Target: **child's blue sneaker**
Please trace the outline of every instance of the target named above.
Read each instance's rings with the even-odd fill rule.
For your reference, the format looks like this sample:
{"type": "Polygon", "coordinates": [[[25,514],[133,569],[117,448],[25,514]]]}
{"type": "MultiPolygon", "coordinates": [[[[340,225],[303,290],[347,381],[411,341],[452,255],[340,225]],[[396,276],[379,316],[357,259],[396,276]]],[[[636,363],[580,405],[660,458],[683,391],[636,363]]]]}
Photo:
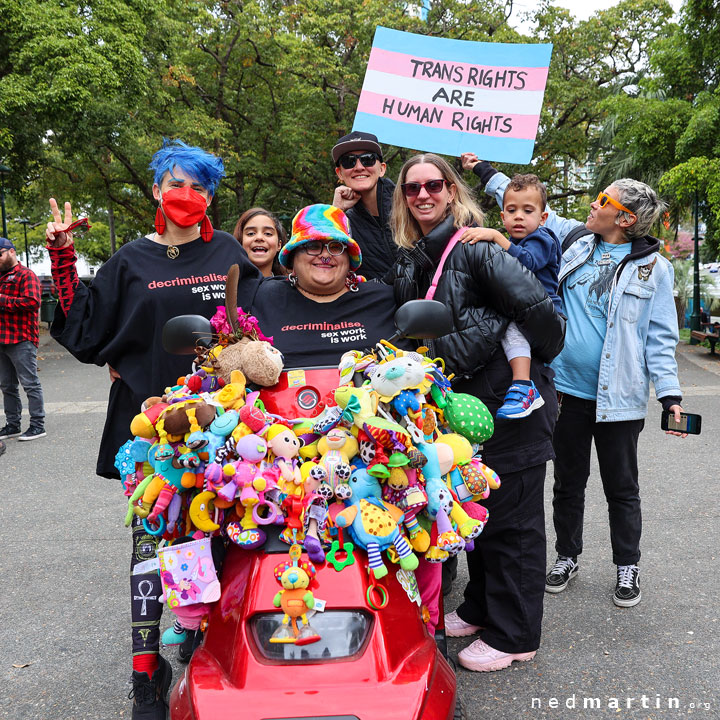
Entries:
{"type": "Polygon", "coordinates": [[[185,632],[177,633],[175,626],[172,626],[163,632],[161,639],[162,644],[165,646],[178,645],[184,642],[187,636],[185,632]]]}
{"type": "Polygon", "coordinates": [[[496,415],[497,418],[508,419],[517,419],[527,417],[535,410],[543,406],[545,402],[533,382],[531,380],[529,385],[519,384],[513,384],[508,390],[504,399],[504,403],[499,409],[496,415]]]}

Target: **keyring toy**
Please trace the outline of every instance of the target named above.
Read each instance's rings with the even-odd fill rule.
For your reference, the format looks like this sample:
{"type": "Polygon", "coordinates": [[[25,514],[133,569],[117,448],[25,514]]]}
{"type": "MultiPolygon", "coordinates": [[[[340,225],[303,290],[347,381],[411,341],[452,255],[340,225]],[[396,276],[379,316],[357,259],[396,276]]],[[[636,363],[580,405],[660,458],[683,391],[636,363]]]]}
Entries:
{"type": "Polygon", "coordinates": [[[252,519],[259,525],[266,525],[273,524],[278,517],[279,511],[276,505],[271,502],[259,503],[252,508],[252,519]],[[257,509],[262,507],[268,507],[268,515],[265,517],[260,516],[257,509]]]}
{"type": "Polygon", "coordinates": [[[145,517],[142,522],[143,526],[147,533],[153,536],[161,536],[165,532],[167,523],[163,515],[159,515],[157,519],[158,519],[158,525],[154,528],[148,521],[145,517]]]}
{"type": "Polygon", "coordinates": [[[375,610],[382,610],[387,606],[389,599],[389,594],[386,588],[382,585],[376,582],[374,572],[370,569],[370,575],[371,581],[366,592],[366,600],[369,607],[375,610]],[[381,599],[377,603],[375,602],[374,593],[379,593],[381,599]]]}
{"type": "Polygon", "coordinates": [[[330,550],[326,556],[326,561],[338,572],[355,563],[355,558],[353,553],[354,547],[353,543],[345,543],[343,537],[342,528],[338,527],[338,537],[332,541],[330,550]],[[345,553],[345,559],[341,560],[336,557],[338,553],[345,553]]]}

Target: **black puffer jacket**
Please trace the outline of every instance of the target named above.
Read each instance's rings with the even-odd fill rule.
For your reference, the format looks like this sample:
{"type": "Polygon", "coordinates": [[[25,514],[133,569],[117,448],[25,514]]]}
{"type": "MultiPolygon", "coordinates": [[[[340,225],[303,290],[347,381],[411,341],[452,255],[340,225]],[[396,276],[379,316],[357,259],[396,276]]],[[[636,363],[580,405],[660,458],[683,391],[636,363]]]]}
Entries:
{"type": "Polygon", "coordinates": [[[379,216],[375,219],[360,201],[345,212],[350,222],[350,235],[359,243],[362,253],[362,265],[359,272],[369,280],[382,278],[393,265],[397,257],[398,249],[392,239],[392,235],[389,226],[389,221],[392,208],[392,200],[395,184],[387,178],[380,178],[377,187],[377,201],[379,216]]]}
{"type": "MultiPolygon", "coordinates": [[[[449,371],[462,378],[469,378],[485,367],[499,345],[510,320],[514,320],[528,338],[534,357],[548,363],[563,349],[564,321],[556,312],[542,285],[528,269],[492,243],[482,242],[473,245],[457,244],[446,260],[434,298],[446,304],[452,312],[454,328],[451,333],[432,342],[432,353],[444,358],[449,371]]],[[[425,296],[445,246],[454,233],[453,219],[450,215],[410,250],[400,249],[396,265],[384,276],[384,282],[393,283],[397,305],[425,296]]]]}

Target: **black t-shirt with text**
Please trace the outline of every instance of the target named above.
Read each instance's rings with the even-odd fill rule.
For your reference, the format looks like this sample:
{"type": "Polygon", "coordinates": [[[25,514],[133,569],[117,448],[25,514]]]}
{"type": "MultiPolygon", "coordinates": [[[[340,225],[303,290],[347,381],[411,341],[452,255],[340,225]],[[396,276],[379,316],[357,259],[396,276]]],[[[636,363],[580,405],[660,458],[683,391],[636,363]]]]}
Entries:
{"type": "Polygon", "coordinates": [[[348,292],[331,302],[319,303],[306,297],[293,287],[285,277],[266,278],[259,286],[253,304],[253,313],[257,318],[264,335],[273,337],[273,345],[283,353],[285,368],[305,368],[337,364],[343,354],[349,350],[362,350],[370,348],[381,339],[388,339],[395,333],[394,315],[396,308],[392,287],[374,282],[359,283],[358,293],[348,292]]]}
{"type": "Polygon", "coordinates": [[[216,230],[210,243],[205,243],[200,238],[179,246],[179,256],[173,260],[167,256],[167,247],[144,237],[122,246],[99,270],[90,287],[78,285],[67,319],[58,307],[51,330],[53,337],[82,362],[113,366],[122,377],[111,385],[108,413],[99,453],[97,473],[106,477],[119,477],[113,465],[116,451],[130,436],[129,425],[145,397],[161,394],[163,389],[191,370],[192,357],[171,355],[163,349],[161,340],[163,326],[168,319],[182,314],[198,314],[210,318],[225,301],[225,281],[230,265],[239,264],[238,304],[247,310],[261,276],[233,235],[216,230]]]}

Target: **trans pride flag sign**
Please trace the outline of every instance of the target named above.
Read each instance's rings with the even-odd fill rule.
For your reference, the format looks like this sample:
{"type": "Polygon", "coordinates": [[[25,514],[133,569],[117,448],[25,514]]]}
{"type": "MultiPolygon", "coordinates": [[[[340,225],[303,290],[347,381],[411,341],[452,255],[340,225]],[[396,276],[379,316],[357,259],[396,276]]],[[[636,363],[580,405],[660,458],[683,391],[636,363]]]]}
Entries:
{"type": "Polygon", "coordinates": [[[381,142],[398,146],[456,156],[464,152],[474,152],[482,159],[527,165],[532,158],[552,49],[552,44],[511,44],[462,41],[415,34],[377,27],[354,123],[353,130],[375,133],[381,142]]]}

